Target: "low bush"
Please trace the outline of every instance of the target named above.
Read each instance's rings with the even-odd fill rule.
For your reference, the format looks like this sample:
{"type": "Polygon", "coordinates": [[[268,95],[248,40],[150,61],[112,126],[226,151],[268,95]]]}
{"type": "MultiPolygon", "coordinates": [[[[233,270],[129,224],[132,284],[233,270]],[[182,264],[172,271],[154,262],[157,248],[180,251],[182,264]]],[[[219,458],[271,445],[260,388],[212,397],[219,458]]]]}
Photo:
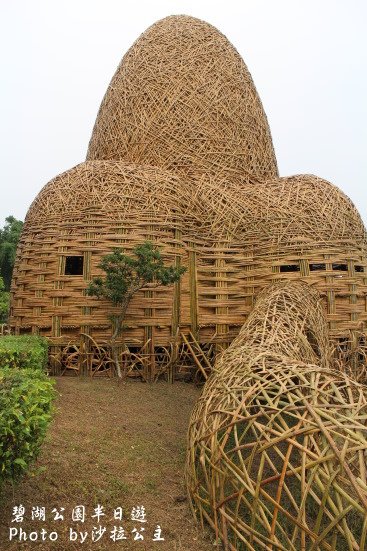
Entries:
{"type": "Polygon", "coordinates": [[[11,368],[16,367],[22,369],[29,368],[31,369],[44,371],[46,369],[48,360],[48,344],[45,338],[37,336],[4,336],[0,338],[0,368],[7,367],[11,368]]]}
{"type": "Polygon", "coordinates": [[[28,469],[29,465],[36,459],[52,416],[52,402],[55,395],[54,381],[40,370],[27,368],[22,369],[9,367],[0,369],[0,484],[6,480],[15,480],[28,469]]]}

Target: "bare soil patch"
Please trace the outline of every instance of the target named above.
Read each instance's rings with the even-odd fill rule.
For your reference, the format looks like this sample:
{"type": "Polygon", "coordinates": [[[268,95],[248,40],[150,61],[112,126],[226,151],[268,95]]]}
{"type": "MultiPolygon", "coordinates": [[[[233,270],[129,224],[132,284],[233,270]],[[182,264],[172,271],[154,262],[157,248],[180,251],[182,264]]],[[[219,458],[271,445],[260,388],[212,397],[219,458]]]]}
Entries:
{"type": "Polygon", "coordinates": [[[15,488],[8,484],[0,499],[0,550],[4,551],[41,549],[42,551],[131,549],[173,551],[202,551],[213,549],[213,537],[196,525],[190,510],[184,485],[183,474],[186,451],[186,434],[190,412],[199,393],[198,389],[186,383],[169,384],[162,382],[151,385],[131,381],[119,386],[114,380],[65,378],[57,378],[58,398],[56,404],[57,411],[40,457],[29,474],[15,488]],[[38,541],[19,542],[18,537],[9,542],[9,527],[22,528],[29,538],[30,532],[38,532],[38,541]],[[72,509],[83,504],[86,509],[85,523],[71,521],[72,509]],[[26,508],[23,523],[12,522],[12,508],[21,504],[26,508]],[[146,523],[131,520],[131,510],[138,506],[145,506],[146,523]],[[115,525],[124,527],[127,540],[114,541],[109,537],[115,525]],[[30,519],[32,507],[46,507],[46,521],[30,519]],[[70,541],[70,527],[75,531],[89,532],[85,543],[70,541]],[[53,542],[40,540],[42,527],[48,533],[57,531],[58,539],[53,542]],[[93,542],[91,538],[92,529],[101,526],[107,528],[100,540],[93,542]],[[97,505],[103,506],[105,515],[98,520],[91,517],[97,505]],[[153,541],[156,526],[160,525],[164,541],[153,541]],[[114,510],[122,506],[123,514],[122,522],[114,519],[114,510]],[[65,520],[54,520],[53,509],[61,510],[65,520]],[[144,540],[135,540],[134,528],[143,534],[144,540]]]}

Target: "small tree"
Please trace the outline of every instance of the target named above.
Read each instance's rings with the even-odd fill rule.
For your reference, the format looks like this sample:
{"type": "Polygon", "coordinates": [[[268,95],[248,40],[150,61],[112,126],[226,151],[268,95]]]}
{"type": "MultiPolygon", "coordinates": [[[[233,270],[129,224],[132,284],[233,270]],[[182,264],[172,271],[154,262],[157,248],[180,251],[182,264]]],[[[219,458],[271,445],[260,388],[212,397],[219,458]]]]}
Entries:
{"type": "Polygon", "coordinates": [[[87,295],[110,300],[114,306],[119,308],[119,313],[109,316],[113,323],[111,342],[111,348],[119,379],[122,378],[121,369],[117,351],[116,340],[121,333],[128,306],[131,299],[138,291],[144,288],[152,288],[162,285],[166,286],[178,281],[187,269],[183,267],[165,266],[159,250],[153,243],[147,241],[142,244],[135,246],[132,252],[134,256],[129,256],[123,253],[121,249],[116,249],[110,254],[103,257],[99,267],[106,272],[106,277],[97,277],[92,280],[87,289],[87,295]]]}

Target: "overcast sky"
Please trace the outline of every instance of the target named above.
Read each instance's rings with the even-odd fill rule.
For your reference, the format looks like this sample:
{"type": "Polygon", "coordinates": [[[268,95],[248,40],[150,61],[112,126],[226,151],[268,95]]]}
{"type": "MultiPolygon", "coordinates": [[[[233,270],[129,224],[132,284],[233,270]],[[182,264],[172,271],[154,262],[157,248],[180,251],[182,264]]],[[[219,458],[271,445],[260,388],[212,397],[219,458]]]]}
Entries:
{"type": "Polygon", "coordinates": [[[9,213],[23,220],[27,209],[37,193],[51,178],[84,160],[97,111],[108,84],[122,56],[140,34],[158,19],[173,14],[187,14],[206,20],[225,34],[242,56],[252,75],[269,120],[281,176],[303,173],[316,174],[339,186],[353,201],[367,224],[367,160],[367,2],[363,0],[243,0],[200,1],[160,0],[149,1],[97,0],[0,0],[1,112],[1,169],[0,228],[9,213]]]}

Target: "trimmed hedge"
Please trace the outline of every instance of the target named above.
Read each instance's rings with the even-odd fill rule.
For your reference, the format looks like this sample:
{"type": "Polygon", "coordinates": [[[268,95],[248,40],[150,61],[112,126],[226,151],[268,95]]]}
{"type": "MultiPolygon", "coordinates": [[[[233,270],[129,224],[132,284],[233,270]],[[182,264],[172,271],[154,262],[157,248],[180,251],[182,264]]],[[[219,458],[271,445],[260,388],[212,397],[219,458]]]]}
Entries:
{"type": "Polygon", "coordinates": [[[11,368],[0,369],[0,483],[7,479],[16,479],[27,470],[30,464],[36,459],[52,416],[52,402],[55,395],[54,381],[39,370],[11,368]]]}
{"type": "Polygon", "coordinates": [[[29,368],[42,371],[46,370],[48,359],[48,344],[46,338],[35,336],[4,336],[0,338],[0,368],[7,367],[16,367],[22,369],[29,368]]]}

